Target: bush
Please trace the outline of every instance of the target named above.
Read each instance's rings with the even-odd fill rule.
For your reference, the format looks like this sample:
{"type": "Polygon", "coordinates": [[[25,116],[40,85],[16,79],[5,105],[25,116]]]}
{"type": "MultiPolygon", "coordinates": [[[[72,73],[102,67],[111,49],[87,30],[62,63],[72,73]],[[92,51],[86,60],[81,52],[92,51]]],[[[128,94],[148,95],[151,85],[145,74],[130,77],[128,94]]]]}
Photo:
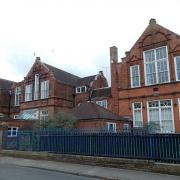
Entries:
{"type": "Polygon", "coordinates": [[[58,112],[56,113],[52,116],[45,120],[39,120],[36,122],[34,127],[37,129],[46,128],[73,128],[76,122],[76,118],[71,114],[66,113],[62,112],[58,112]]]}

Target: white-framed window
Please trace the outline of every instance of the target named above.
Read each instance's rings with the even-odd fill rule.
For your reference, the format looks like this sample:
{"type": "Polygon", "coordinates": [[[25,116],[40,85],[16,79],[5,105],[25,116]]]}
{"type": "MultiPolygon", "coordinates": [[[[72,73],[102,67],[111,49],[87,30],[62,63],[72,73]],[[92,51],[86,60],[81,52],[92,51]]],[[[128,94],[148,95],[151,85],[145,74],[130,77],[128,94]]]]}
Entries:
{"type": "Polygon", "coordinates": [[[87,87],[85,86],[78,86],[80,87],[76,87],[76,94],[83,93],[87,91],[87,87]]]}
{"type": "Polygon", "coordinates": [[[142,103],[140,102],[136,102],[132,104],[133,108],[133,126],[136,127],[143,127],[143,123],[142,108],[142,103]]]}
{"type": "Polygon", "coordinates": [[[176,80],[176,81],[180,81],[180,56],[176,56],[174,59],[175,68],[176,80]]]}
{"type": "Polygon", "coordinates": [[[21,94],[21,87],[16,87],[15,90],[15,106],[19,106],[20,102],[21,94]]]}
{"type": "Polygon", "coordinates": [[[116,132],[116,123],[114,123],[108,122],[107,124],[107,128],[108,132],[116,132]]]}
{"type": "Polygon", "coordinates": [[[16,137],[18,132],[18,127],[8,127],[8,137],[16,137]]]}
{"type": "Polygon", "coordinates": [[[132,65],[134,66],[130,66],[130,70],[131,82],[131,88],[140,87],[140,72],[139,65],[132,65]]]}
{"type": "Polygon", "coordinates": [[[41,110],[40,113],[40,120],[47,120],[48,118],[48,110],[41,110]]]}
{"type": "Polygon", "coordinates": [[[100,101],[96,101],[96,105],[97,104],[102,107],[107,108],[107,100],[102,100],[100,101]]]}
{"type": "Polygon", "coordinates": [[[48,80],[46,81],[41,82],[41,99],[44,99],[49,97],[49,81],[48,80]]]}
{"type": "Polygon", "coordinates": [[[143,52],[144,58],[145,79],[145,84],[148,85],[158,84],[165,83],[170,81],[168,56],[167,49],[167,47],[165,46],[163,47],[157,48],[149,50],[143,52]]]}
{"type": "Polygon", "coordinates": [[[151,125],[152,122],[152,125],[157,132],[164,133],[170,133],[174,132],[174,124],[173,115],[172,104],[172,100],[155,100],[157,101],[152,101],[148,102],[148,121],[151,125]]]}
{"type": "Polygon", "coordinates": [[[30,85],[26,85],[25,88],[25,101],[27,102],[28,101],[32,101],[32,84],[28,84],[30,85]]]}
{"type": "Polygon", "coordinates": [[[39,99],[39,74],[35,74],[34,88],[34,100],[35,100],[39,99]]]}

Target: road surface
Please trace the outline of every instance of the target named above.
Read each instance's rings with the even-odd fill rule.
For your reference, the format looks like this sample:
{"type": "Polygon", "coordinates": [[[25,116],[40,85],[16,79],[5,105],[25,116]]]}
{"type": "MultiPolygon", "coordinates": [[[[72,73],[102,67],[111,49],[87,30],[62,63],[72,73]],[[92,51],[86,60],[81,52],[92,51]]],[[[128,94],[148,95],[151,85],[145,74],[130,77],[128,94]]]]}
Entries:
{"type": "Polygon", "coordinates": [[[94,166],[89,165],[75,164],[71,163],[59,162],[40,160],[34,160],[19,158],[5,157],[1,156],[0,159],[0,180],[98,180],[102,179],[131,180],[180,180],[180,176],[176,176],[156,173],[147,172],[131,170],[114,168],[94,166]],[[61,173],[65,171],[67,173],[61,173]],[[78,176],[74,174],[82,175],[78,176]],[[92,178],[94,177],[100,177],[98,178],[92,178]]]}
{"type": "Polygon", "coordinates": [[[28,167],[24,167],[12,164],[0,164],[0,180],[97,180],[99,179],[85,177],[62,173],[54,171],[40,169],[28,167]]]}

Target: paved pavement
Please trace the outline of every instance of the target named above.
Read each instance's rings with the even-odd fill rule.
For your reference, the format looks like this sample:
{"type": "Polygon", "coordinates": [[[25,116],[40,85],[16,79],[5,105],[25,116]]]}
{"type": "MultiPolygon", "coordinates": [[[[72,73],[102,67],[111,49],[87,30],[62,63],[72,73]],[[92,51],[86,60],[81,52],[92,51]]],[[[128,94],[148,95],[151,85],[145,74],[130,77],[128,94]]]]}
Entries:
{"type": "MultiPolygon", "coordinates": [[[[80,175],[91,177],[96,177],[99,179],[108,179],[129,180],[180,180],[180,176],[175,176],[162,174],[139,171],[111,168],[95,166],[85,165],[75,164],[60,162],[49,161],[39,160],[32,160],[19,158],[5,157],[0,157],[0,176],[0,180],[14,180],[16,179],[5,179],[3,176],[1,179],[1,177],[3,173],[8,175],[9,174],[7,173],[12,171],[8,171],[8,166],[11,167],[15,166],[17,170],[19,165],[19,169],[23,171],[28,172],[26,168],[30,168],[32,171],[30,172],[34,172],[33,169],[37,171],[34,173],[39,173],[39,171],[43,171],[43,170],[49,173],[49,178],[44,174],[44,176],[43,180],[47,180],[45,179],[55,180],[57,174],[61,172],[61,173],[64,172],[69,174],[80,175]],[[5,167],[1,169],[2,166],[3,167],[4,166],[5,167]],[[54,179],[53,179],[53,175],[54,175],[54,179]]],[[[37,180],[32,176],[34,175],[30,173],[26,175],[30,177],[30,179],[37,180]]],[[[18,176],[22,172],[15,171],[14,174],[18,176]]],[[[30,180],[24,177],[27,177],[25,176],[23,177],[22,180],[30,180]]],[[[86,177],[82,177],[82,179],[85,178],[86,177]]],[[[20,178],[16,180],[20,180],[20,178]]],[[[79,179],[80,180],[80,177],[78,177],[79,179]]],[[[62,179],[64,178],[59,178],[62,179]]],[[[40,180],[42,179],[37,179],[40,180]]]]}

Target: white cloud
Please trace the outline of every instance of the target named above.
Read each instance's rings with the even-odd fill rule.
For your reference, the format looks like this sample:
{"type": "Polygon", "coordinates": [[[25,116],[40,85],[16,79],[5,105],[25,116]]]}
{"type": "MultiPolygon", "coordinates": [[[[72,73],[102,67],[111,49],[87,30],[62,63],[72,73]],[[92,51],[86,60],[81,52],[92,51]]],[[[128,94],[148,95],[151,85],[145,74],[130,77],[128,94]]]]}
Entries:
{"type": "Polygon", "coordinates": [[[105,70],[109,65],[109,47],[115,45],[119,48],[119,57],[123,57],[125,51],[129,50],[147,26],[150,18],[156,18],[158,23],[180,34],[180,23],[178,20],[179,14],[180,0],[162,1],[153,0],[149,1],[139,0],[134,1],[130,0],[123,1],[117,0],[29,0],[10,0],[0,1],[0,20],[1,24],[0,35],[0,77],[20,81],[26,75],[34,61],[35,57],[33,55],[35,51],[37,56],[41,56],[42,61],[58,67],[80,76],[85,76],[97,73],[100,70],[105,70]]]}

